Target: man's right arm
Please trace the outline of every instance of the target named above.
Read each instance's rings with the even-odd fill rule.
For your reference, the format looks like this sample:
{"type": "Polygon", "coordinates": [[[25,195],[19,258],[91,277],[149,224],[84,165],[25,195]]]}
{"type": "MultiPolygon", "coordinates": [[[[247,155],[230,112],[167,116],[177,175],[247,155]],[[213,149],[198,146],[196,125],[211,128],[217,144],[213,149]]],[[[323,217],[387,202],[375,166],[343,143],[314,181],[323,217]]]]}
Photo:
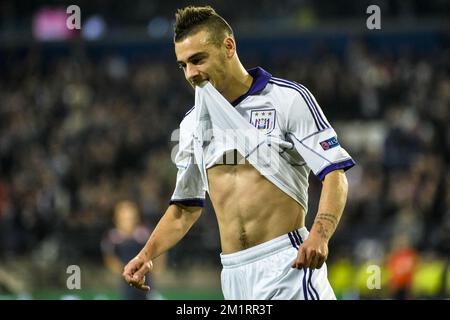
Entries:
{"type": "Polygon", "coordinates": [[[139,252],[138,256],[143,258],[146,261],[151,260],[166,252],[181,240],[200,216],[202,212],[202,207],[194,207],[177,204],[173,204],[169,206],[164,215],[160,220],[143,249],[139,252]]]}
{"type": "Polygon", "coordinates": [[[163,216],[158,223],[146,244],[136,257],[131,260],[125,267],[123,272],[123,276],[130,285],[145,290],[149,290],[148,286],[144,285],[145,280],[144,276],[152,267],[152,260],[167,251],[180,241],[198,219],[202,212],[202,207],[194,207],[177,204],[171,204],[168,208],[163,216]]]}

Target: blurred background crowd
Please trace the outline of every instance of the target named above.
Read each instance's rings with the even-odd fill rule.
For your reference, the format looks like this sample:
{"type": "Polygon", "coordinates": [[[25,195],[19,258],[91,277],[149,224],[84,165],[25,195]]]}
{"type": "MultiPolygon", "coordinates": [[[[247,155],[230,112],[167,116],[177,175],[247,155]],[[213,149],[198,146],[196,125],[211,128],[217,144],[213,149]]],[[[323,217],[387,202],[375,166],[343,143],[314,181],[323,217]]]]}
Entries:
{"type": "MultiPolygon", "coordinates": [[[[0,297],[51,297],[50,292],[66,293],[66,266],[74,264],[81,266],[83,288],[98,297],[122,297],[116,289],[122,262],[117,258],[133,256],[138,247],[131,240],[142,243],[164,212],[174,188],[176,168],[171,159],[176,144],[175,131],[184,115],[193,105],[193,92],[176,65],[170,30],[175,9],[197,1],[136,1],[129,3],[100,1],[78,2],[81,12],[81,30],[54,32],[62,8],[65,25],[67,2],[47,1],[21,2],[3,1],[0,6],[0,297]],[[116,216],[121,209],[137,212],[140,218],[126,218],[136,222],[122,231],[116,216]]],[[[449,10],[444,1],[310,1],[306,0],[260,1],[241,1],[229,6],[226,1],[202,2],[213,6],[234,26],[241,60],[248,69],[260,65],[275,76],[300,82],[311,90],[340,137],[340,141],[358,164],[348,172],[349,198],[343,218],[330,244],[329,276],[339,298],[450,298],[450,286],[450,55],[449,10]],[[379,4],[383,29],[370,31],[366,26],[368,4],[379,4]],[[374,266],[379,267],[381,278],[379,287],[369,285],[374,266]]],[[[155,287],[166,297],[195,297],[193,292],[203,292],[202,298],[220,298],[220,247],[217,224],[209,202],[201,218],[184,240],[158,261],[163,270],[154,274],[155,287]]],[[[309,228],[315,215],[321,184],[315,176],[310,176],[309,228]]]]}

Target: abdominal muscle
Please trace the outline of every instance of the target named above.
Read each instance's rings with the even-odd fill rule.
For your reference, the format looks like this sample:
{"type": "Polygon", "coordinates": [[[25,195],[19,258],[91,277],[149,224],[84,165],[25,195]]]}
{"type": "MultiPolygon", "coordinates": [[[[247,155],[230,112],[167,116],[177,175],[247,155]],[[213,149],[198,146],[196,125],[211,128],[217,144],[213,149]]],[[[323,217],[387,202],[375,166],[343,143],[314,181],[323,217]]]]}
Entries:
{"type": "Polygon", "coordinates": [[[215,165],[207,170],[209,185],[209,194],[217,217],[220,233],[222,253],[227,254],[243,250],[267,241],[304,226],[305,211],[299,204],[259,173],[252,165],[247,163],[234,165],[215,165]]]}

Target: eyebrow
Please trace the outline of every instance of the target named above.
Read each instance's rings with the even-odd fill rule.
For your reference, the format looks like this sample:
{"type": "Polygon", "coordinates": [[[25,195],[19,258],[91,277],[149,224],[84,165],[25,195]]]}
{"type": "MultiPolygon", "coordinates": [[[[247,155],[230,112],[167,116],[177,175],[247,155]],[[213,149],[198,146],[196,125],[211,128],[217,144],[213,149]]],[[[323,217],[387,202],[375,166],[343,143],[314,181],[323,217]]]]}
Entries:
{"type": "MultiPolygon", "coordinates": [[[[187,62],[189,62],[196,59],[203,58],[208,56],[208,53],[206,52],[199,52],[190,56],[187,60],[187,62]]],[[[178,65],[183,65],[186,63],[183,61],[177,60],[178,65]]]]}

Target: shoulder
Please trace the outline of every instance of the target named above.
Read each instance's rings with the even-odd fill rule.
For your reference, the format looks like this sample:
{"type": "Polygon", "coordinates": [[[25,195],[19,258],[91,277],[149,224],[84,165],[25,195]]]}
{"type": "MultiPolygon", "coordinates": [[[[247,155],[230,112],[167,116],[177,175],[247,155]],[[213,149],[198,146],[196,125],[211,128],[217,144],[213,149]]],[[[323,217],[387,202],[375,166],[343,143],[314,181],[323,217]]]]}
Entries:
{"type": "Polygon", "coordinates": [[[288,102],[288,106],[287,113],[292,116],[287,121],[297,122],[301,119],[305,119],[307,121],[313,121],[318,130],[322,130],[331,127],[315,98],[308,88],[302,84],[292,81],[280,78],[272,77],[268,82],[274,87],[273,90],[279,90],[278,96],[282,99],[288,102]]]}
{"type": "Polygon", "coordinates": [[[271,77],[266,88],[274,100],[274,102],[278,102],[279,106],[284,106],[283,110],[288,113],[292,112],[294,107],[296,112],[304,112],[308,110],[308,105],[313,104],[314,98],[308,89],[303,85],[297,82],[275,77],[271,77]]]}
{"type": "Polygon", "coordinates": [[[300,97],[304,99],[305,99],[309,96],[312,95],[310,91],[304,85],[297,82],[280,78],[275,77],[271,77],[271,78],[268,83],[272,85],[274,90],[277,90],[284,94],[288,95],[292,95],[294,92],[294,96],[300,97]]]}
{"type": "Polygon", "coordinates": [[[307,87],[302,84],[292,81],[274,77],[269,80],[269,84],[273,87],[272,91],[278,91],[278,95],[279,99],[283,99],[283,101],[287,101],[289,106],[289,111],[313,113],[317,116],[322,115],[319,111],[320,108],[313,94],[309,91],[307,87]]]}

